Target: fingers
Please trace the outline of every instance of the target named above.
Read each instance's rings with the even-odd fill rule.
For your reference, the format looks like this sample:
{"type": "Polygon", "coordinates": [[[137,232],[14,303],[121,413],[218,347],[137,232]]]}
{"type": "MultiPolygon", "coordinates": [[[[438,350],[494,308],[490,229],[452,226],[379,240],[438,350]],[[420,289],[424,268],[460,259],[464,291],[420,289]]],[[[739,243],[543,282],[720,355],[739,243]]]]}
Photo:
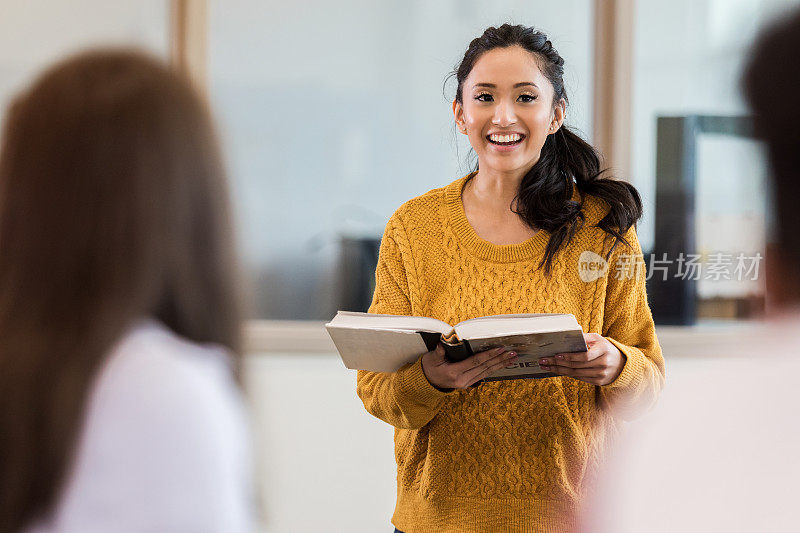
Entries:
{"type": "Polygon", "coordinates": [[[442,344],[438,344],[434,350],[423,355],[423,360],[430,365],[435,366],[440,366],[447,363],[445,355],[445,350],[442,344]]]}
{"type": "Polygon", "coordinates": [[[587,368],[578,369],[565,367],[552,367],[551,371],[559,374],[583,381],[595,385],[605,385],[612,382],[614,378],[612,369],[607,367],[587,368]]]}
{"type": "Polygon", "coordinates": [[[443,344],[439,343],[436,347],[434,351],[436,361],[437,360],[441,360],[443,363],[446,359],[446,353],[443,344]]]}
{"type": "Polygon", "coordinates": [[[491,373],[509,364],[517,355],[512,352],[505,352],[504,348],[493,349],[478,353],[460,362],[453,363],[447,360],[443,347],[439,345],[434,351],[426,353],[423,357],[423,370],[431,383],[440,388],[466,388],[491,373]]]}
{"type": "Polygon", "coordinates": [[[505,352],[505,348],[501,347],[480,352],[462,361],[452,364],[454,368],[460,372],[467,372],[474,369],[484,367],[489,361],[505,352]]]}
{"type": "Polygon", "coordinates": [[[540,364],[549,365],[555,365],[573,368],[586,368],[596,366],[596,360],[608,353],[608,341],[603,337],[596,333],[587,333],[583,335],[589,349],[587,351],[567,353],[558,353],[551,357],[540,359],[540,364]]]}
{"type": "Polygon", "coordinates": [[[572,368],[585,368],[597,366],[599,362],[598,359],[602,358],[605,354],[602,346],[596,345],[584,352],[566,353],[561,353],[551,357],[543,358],[539,360],[540,365],[547,366],[560,366],[572,368]]]}
{"type": "Polygon", "coordinates": [[[488,376],[494,372],[505,367],[517,358],[516,352],[501,352],[501,353],[484,362],[479,366],[473,368],[463,373],[461,377],[465,384],[464,387],[467,387],[480,380],[488,376]]]}
{"type": "Polygon", "coordinates": [[[570,377],[596,385],[604,385],[613,381],[616,374],[606,355],[586,364],[591,366],[578,367],[561,365],[551,365],[549,366],[541,365],[543,369],[561,375],[570,377]]]}
{"type": "Polygon", "coordinates": [[[590,348],[594,344],[605,339],[603,336],[597,333],[584,333],[584,340],[590,348]]]}

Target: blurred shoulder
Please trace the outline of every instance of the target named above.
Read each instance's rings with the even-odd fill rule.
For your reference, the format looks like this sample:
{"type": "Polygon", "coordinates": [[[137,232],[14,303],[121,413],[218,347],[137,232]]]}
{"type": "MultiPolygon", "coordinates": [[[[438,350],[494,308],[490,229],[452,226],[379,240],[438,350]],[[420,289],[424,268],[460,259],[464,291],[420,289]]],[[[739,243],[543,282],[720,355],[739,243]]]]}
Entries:
{"type": "Polygon", "coordinates": [[[243,531],[250,520],[249,495],[250,449],[244,405],[232,374],[228,354],[219,347],[196,344],[180,337],[158,322],[144,319],[131,327],[109,352],[94,381],[85,411],[79,443],[65,488],[54,512],[48,519],[54,531],[243,531]]]}
{"type": "Polygon", "coordinates": [[[216,416],[225,417],[240,410],[240,393],[232,372],[232,361],[227,351],[219,346],[198,344],[179,336],[158,321],[151,319],[143,319],[132,326],[110,351],[105,364],[98,376],[93,399],[95,404],[113,406],[126,411],[135,410],[142,414],[149,409],[158,410],[161,417],[173,414],[182,418],[192,414],[204,418],[216,416]]]}

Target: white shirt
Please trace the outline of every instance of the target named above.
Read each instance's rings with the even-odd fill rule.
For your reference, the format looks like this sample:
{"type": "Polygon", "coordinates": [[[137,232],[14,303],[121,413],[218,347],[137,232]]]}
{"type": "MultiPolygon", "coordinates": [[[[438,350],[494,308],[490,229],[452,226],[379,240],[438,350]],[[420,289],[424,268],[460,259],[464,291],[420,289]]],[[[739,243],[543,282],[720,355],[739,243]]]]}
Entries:
{"type": "MultiPolygon", "coordinates": [[[[689,371],[671,378],[668,362],[666,386],[658,407],[641,421],[632,425],[617,449],[592,513],[586,521],[588,531],[609,533],[710,532],[741,533],[797,531],[797,481],[800,477],[800,400],[797,389],[800,378],[800,349],[795,338],[800,330],[799,314],[773,321],[733,350],[729,357],[708,358],[692,364],[689,371]]],[[[698,346],[699,359],[709,346],[698,346]]]]}
{"type": "Polygon", "coordinates": [[[248,532],[253,524],[249,442],[241,396],[231,374],[227,355],[222,349],[194,344],[177,336],[158,322],[148,320],[138,324],[114,347],[97,377],[90,395],[76,457],[63,492],[53,513],[33,526],[30,533],[72,532],[91,533],[121,532],[248,532]]]}

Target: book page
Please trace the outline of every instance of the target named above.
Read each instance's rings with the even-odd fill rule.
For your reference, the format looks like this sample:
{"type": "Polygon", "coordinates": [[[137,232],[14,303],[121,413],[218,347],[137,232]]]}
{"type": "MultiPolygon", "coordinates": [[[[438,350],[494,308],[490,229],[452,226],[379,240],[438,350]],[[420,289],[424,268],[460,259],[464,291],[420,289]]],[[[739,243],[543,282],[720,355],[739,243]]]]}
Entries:
{"type": "Polygon", "coordinates": [[[428,350],[420,334],[408,331],[376,330],[326,327],[346,367],[352,369],[379,372],[394,372],[406,364],[413,362],[428,350]]]}
{"type": "Polygon", "coordinates": [[[446,335],[452,331],[452,326],[442,321],[433,318],[425,317],[363,313],[343,311],[339,311],[335,317],[326,326],[341,328],[347,328],[381,330],[402,330],[415,332],[420,331],[434,332],[446,335]]]}
{"type": "Polygon", "coordinates": [[[465,340],[479,338],[487,338],[508,335],[574,330],[582,330],[574,316],[570,314],[529,314],[527,315],[497,315],[477,318],[462,322],[454,328],[460,339],[465,340]]]}

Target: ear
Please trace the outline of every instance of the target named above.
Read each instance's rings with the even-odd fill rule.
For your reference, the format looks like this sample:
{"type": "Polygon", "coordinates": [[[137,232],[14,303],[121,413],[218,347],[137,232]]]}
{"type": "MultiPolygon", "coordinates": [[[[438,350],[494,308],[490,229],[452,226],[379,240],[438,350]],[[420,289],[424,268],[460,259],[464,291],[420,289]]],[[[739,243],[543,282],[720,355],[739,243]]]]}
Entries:
{"type": "Polygon", "coordinates": [[[551,134],[556,133],[563,123],[565,119],[566,102],[563,98],[555,105],[553,115],[548,133],[551,134]]]}
{"type": "Polygon", "coordinates": [[[463,107],[458,101],[454,99],[452,106],[456,125],[459,131],[464,134],[467,134],[465,121],[463,111],[463,107]]]}

